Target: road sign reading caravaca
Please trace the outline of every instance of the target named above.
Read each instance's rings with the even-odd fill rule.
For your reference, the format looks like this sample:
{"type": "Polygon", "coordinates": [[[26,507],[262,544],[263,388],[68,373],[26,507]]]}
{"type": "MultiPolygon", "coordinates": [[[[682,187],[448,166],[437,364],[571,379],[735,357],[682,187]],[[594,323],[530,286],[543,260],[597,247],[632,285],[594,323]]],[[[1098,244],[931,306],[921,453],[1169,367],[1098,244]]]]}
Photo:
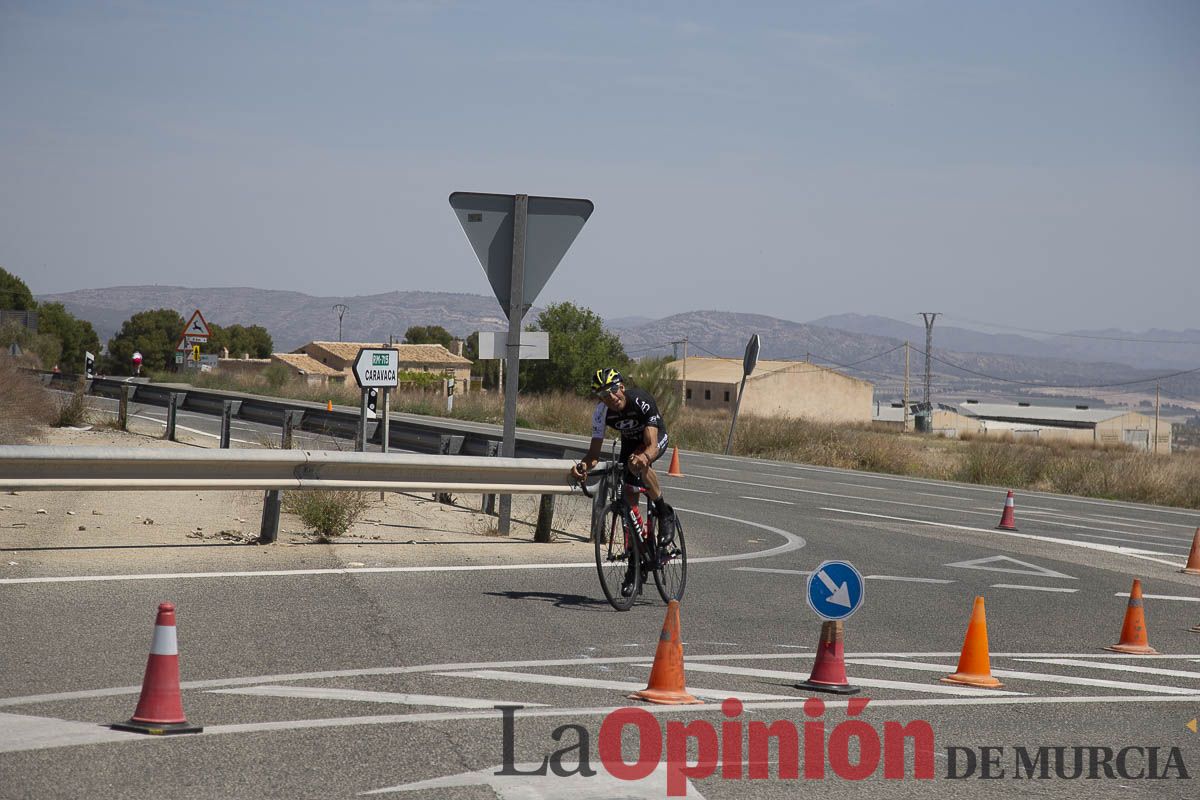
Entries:
{"type": "Polygon", "coordinates": [[[831,560],[821,563],[808,577],[806,597],[809,605],[816,614],[826,620],[834,621],[846,619],[862,605],[864,598],[864,581],[861,573],[848,562],[831,560]]]}
{"type": "Polygon", "coordinates": [[[353,366],[353,373],[360,388],[371,388],[394,387],[398,385],[398,352],[394,349],[372,349],[364,348],[359,350],[353,366]]]}

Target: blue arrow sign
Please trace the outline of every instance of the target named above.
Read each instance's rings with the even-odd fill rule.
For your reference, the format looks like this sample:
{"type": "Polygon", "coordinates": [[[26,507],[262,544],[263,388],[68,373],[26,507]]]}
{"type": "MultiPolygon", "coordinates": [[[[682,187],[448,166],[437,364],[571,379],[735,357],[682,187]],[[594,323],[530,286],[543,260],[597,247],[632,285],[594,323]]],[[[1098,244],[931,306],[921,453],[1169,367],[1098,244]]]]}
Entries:
{"type": "Polygon", "coordinates": [[[816,614],[824,619],[833,621],[847,618],[862,605],[865,594],[864,578],[849,562],[831,560],[823,562],[809,575],[806,596],[808,604],[816,614]]]}

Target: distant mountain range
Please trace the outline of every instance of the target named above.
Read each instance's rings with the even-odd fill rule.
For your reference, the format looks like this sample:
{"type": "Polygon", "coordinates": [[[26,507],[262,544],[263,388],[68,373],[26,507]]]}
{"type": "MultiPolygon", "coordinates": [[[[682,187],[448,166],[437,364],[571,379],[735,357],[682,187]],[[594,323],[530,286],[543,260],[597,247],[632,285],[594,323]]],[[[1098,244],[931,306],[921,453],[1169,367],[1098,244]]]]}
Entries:
{"type": "MultiPolygon", "coordinates": [[[[136,311],[172,307],[185,317],[198,307],[211,323],[261,325],[271,332],[277,351],[290,351],[312,340],[337,340],[339,319],[332,306],[341,303],[349,307],[341,323],[343,341],[399,341],[411,325],[440,325],[459,337],[478,330],[504,330],[508,324],[495,298],[477,294],[397,291],[384,294],[346,297],[316,297],[295,292],[246,288],[201,289],[165,286],[126,286],[43,295],[38,300],[61,302],[74,316],[91,321],[104,342],[136,311]]],[[[1076,336],[1035,337],[1012,334],[989,334],[947,325],[934,325],[934,391],[939,392],[1016,395],[1031,389],[1024,382],[1060,386],[1096,386],[1131,382],[1200,366],[1200,330],[1127,332],[1116,330],[1074,332],[1076,336]]],[[[899,393],[904,373],[904,341],[911,342],[912,397],[920,396],[925,335],[924,326],[876,316],[844,314],[801,323],[761,315],[697,310],[660,319],[626,317],[605,322],[618,334],[631,357],[682,352],[682,339],[688,340],[688,355],[741,356],[751,333],[761,334],[764,359],[806,359],[837,367],[876,384],[881,397],[899,393]]],[[[1200,399],[1200,372],[1163,383],[1172,395],[1200,399]]],[[[533,308],[528,319],[534,319],[540,309],[533,308]]],[[[1097,396],[1081,389],[1079,397],[1097,396]]]]}

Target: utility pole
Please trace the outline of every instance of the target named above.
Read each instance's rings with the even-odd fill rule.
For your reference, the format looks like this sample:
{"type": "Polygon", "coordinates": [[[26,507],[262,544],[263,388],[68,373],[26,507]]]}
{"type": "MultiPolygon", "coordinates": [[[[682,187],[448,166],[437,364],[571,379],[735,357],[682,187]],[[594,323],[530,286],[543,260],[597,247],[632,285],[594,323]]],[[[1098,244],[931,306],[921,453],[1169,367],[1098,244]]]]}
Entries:
{"type": "Polygon", "coordinates": [[[1154,447],[1153,451],[1157,456],[1158,450],[1159,420],[1160,398],[1160,384],[1156,384],[1155,417],[1154,440],[1154,447]]]}
{"type": "MultiPolygon", "coordinates": [[[[675,340],[671,342],[674,349],[676,345],[683,344],[683,352],[681,386],[681,407],[686,407],[686,362],[688,357],[687,352],[688,339],[686,336],[680,340],[675,340]]],[[[674,355],[678,356],[678,352],[676,348],[674,355]]]]}
{"type": "Polygon", "coordinates": [[[925,365],[924,388],[924,402],[928,410],[931,410],[931,364],[932,338],[933,326],[937,316],[939,316],[940,312],[920,312],[925,322],[926,332],[925,365]]]}
{"type": "Polygon", "coordinates": [[[342,321],[345,314],[348,310],[348,306],[340,303],[335,305],[331,308],[337,313],[339,326],[338,331],[338,341],[342,342],[342,321]]]}
{"type": "Polygon", "coordinates": [[[910,365],[910,349],[909,342],[905,340],[904,347],[904,361],[905,365],[902,404],[903,404],[903,423],[902,432],[908,432],[909,428],[909,415],[910,411],[909,407],[910,365]]]}

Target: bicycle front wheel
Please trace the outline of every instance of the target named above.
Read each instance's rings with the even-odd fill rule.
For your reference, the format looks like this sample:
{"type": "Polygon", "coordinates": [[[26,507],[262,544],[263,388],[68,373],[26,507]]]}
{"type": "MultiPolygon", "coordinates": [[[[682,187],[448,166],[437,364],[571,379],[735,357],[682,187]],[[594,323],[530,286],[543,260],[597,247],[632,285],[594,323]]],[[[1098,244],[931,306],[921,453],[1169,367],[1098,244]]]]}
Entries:
{"type": "Polygon", "coordinates": [[[681,601],[685,590],[687,574],[687,561],[686,546],[683,528],[677,515],[674,518],[674,527],[675,533],[672,542],[665,544],[661,544],[656,549],[656,562],[653,575],[655,584],[662,599],[668,603],[672,600],[681,601]]]}
{"type": "Polygon", "coordinates": [[[622,510],[619,503],[612,503],[604,510],[602,530],[594,542],[596,564],[603,592],[611,605],[618,611],[626,611],[634,604],[642,577],[636,537],[632,536],[624,522],[622,510]]]}

